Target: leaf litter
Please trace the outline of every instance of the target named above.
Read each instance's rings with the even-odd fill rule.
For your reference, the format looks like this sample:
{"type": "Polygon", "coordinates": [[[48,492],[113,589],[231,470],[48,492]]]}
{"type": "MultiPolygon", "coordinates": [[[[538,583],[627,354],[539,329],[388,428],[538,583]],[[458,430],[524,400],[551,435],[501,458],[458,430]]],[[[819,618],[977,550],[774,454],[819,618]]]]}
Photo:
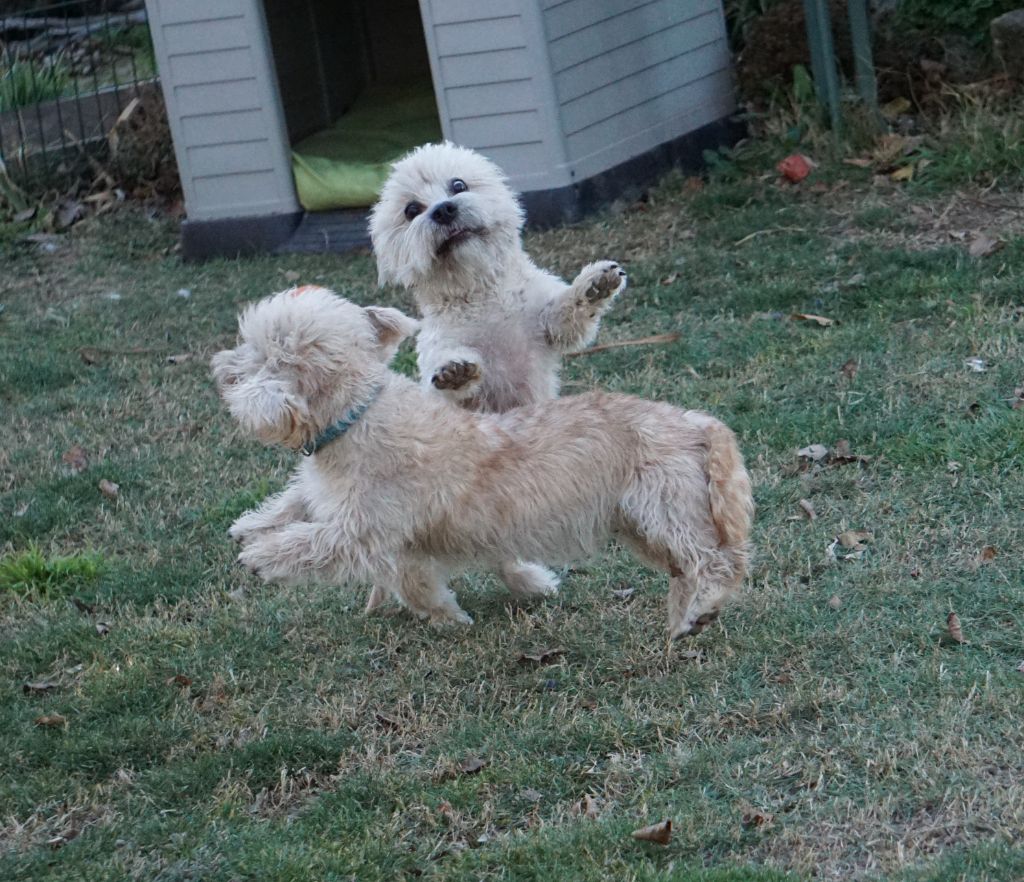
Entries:
{"type": "Polygon", "coordinates": [[[631,833],[632,838],[637,840],[655,843],[666,847],[670,843],[672,835],[672,819],[666,819],[656,824],[640,828],[631,833]]]}

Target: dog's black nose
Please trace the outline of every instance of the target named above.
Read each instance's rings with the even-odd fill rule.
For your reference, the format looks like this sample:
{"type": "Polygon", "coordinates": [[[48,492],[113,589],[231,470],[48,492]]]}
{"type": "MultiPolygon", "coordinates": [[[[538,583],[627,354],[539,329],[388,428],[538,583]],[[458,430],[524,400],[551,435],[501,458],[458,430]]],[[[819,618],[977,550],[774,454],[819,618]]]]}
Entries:
{"type": "Polygon", "coordinates": [[[450,225],[455,219],[458,213],[458,207],[453,201],[445,201],[436,206],[432,211],[430,217],[436,223],[443,226],[450,225]]]}

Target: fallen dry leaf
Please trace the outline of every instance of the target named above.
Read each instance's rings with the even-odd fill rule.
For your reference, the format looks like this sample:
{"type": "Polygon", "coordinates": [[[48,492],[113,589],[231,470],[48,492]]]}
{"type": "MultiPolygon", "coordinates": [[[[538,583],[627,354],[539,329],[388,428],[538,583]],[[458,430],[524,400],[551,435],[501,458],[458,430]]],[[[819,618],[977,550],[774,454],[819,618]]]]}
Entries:
{"type": "Polygon", "coordinates": [[[458,771],[463,774],[469,775],[478,773],[488,765],[487,760],[477,757],[469,757],[461,762],[458,766],[458,771]]]}
{"type": "Polygon", "coordinates": [[[99,363],[102,359],[102,354],[99,350],[89,347],[83,347],[79,349],[79,355],[84,364],[89,365],[93,365],[99,363]]]}
{"type": "Polygon", "coordinates": [[[848,158],[843,160],[844,164],[860,168],[868,168],[872,166],[874,161],[869,157],[858,157],[856,158],[848,158]]]}
{"type": "Polygon", "coordinates": [[[86,469],[89,463],[86,451],[79,445],[74,445],[62,455],[62,461],[68,471],[74,474],[80,473],[86,469]]]}
{"type": "Polygon", "coordinates": [[[842,600],[838,595],[834,595],[828,600],[828,605],[831,609],[836,610],[840,609],[842,605],[842,600]]]}
{"type": "Polygon", "coordinates": [[[108,499],[113,501],[117,501],[119,494],[119,486],[118,484],[107,479],[101,479],[98,485],[98,487],[102,495],[108,499]]]}
{"type": "Polygon", "coordinates": [[[829,450],[826,446],[819,444],[812,444],[797,451],[797,455],[802,458],[807,459],[813,462],[817,462],[825,458],[828,454],[829,450]]]}
{"type": "Polygon", "coordinates": [[[978,557],[979,563],[985,564],[995,559],[998,553],[998,549],[994,546],[990,545],[986,545],[981,550],[978,557]]]}
{"type": "Polygon", "coordinates": [[[55,227],[59,231],[69,227],[85,216],[85,210],[83,205],[76,200],[62,200],[53,215],[55,227]]]}
{"type": "Polygon", "coordinates": [[[660,823],[635,830],[631,834],[632,838],[642,841],[652,842],[661,845],[668,845],[671,839],[672,831],[672,823],[671,819],[666,819],[660,823]]]}
{"type": "Polygon", "coordinates": [[[981,373],[987,372],[988,368],[988,365],[985,359],[975,356],[965,360],[965,366],[969,367],[972,372],[981,373]]]}
{"type": "Polygon", "coordinates": [[[954,612],[950,612],[947,617],[947,627],[950,637],[958,644],[964,645],[968,642],[964,637],[959,616],[954,612]]]}
{"type": "Polygon", "coordinates": [[[810,521],[814,521],[817,517],[814,505],[810,500],[801,498],[798,504],[810,521]]]}
{"type": "Polygon", "coordinates": [[[808,177],[815,165],[815,163],[806,156],[802,154],[792,154],[779,162],[776,167],[778,171],[784,178],[792,183],[799,183],[808,177]]]}
{"type": "Polygon", "coordinates": [[[1020,661],[1022,662],[1017,666],[1016,670],[1021,673],[1024,674],[1024,661],[1020,661]]]}
{"type": "Polygon", "coordinates": [[[401,727],[399,721],[386,715],[376,712],[374,716],[377,723],[381,728],[387,731],[398,731],[401,727]]]}
{"type": "Polygon", "coordinates": [[[110,632],[111,628],[110,624],[102,621],[95,624],[95,629],[98,636],[106,636],[110,632]]]}
{"type": "Polygon", "coordinates": [[[919,136],[909,136],[896,133],[888,133],[879,138],[872,152],[872,158],[881,168],[890,168],[896,161],[902,157],[908,156],[920,147],[923,139],[919,136]]]}
{"type": "Polygon", "coordinates": [[[46,727],[54,728],[67,726],[67,719],[62,715],[58,713],[52,713],[39,716],[34,719],[35,726],[46,727]]]}
{"type": "Polygon", "coordinates": [[[751,809],[743,814],[741,820],[743,827],[748,828],[754,828],[761,827],[771,822],[774,816],[770,813],[755,809],[751,809]]]}
{"type": "Polygon", "coordinates": [[[659,280],[659,284],[663,286],[671,285],[678,279],[679,275],[678,273],[672,273],[664,277],[659,280]]]}
{"type": "Polygon", "coordinates": [[[26,694],[41,694],[56,688],[58,684],[55,681],[43,680],[42,681],[28,682],[23,684],[23,692],[26,694]]]}
{"type": "Polygon", "coordinates": [[[879,109],[883,116],[890,120],[894,119],[910,110],[912,106],[911,102],[905,97],[899,96],[882,105],[879,109]]]}
{"type": "Polygon", "coordinates": [[[821,327],[829,327],[837,323],[836,320],[820,315],[804,313],[791,313],[790,319],[796,321],[803,321],[815,324],[821,327]]]}
{"type": "Polygon", "coordinates": [[[830,464],[839,465],[843,465],[853,463],[865,463],[871,461],[871,456],[860,454],[853,454],[848,439],[842,439],[837,441],[829,457],[830,464]]]}
{"type": "Polygon", "coordinates": [[[633,596],[637,589],[633,586],[625,586],[618,589],[614,589],[612,592],[612,596],[619,600],[626,600],[633,596]]]}
{"type": "Polygon", "coordinates": [[[178,365],[186,362],[192,358],[191,353],[182,353],[180,354],[172,355],[167,357],[167,363],[173,365],[178,365]]]}
{"type": "Polygon", "coordinates": [[[528,802],[535,803],[540,802],[543,798],[543,793],[531,788],[526,788],[519,793],[520,798],[528,802]]]}
{"type": "Polygon", "coordinates": [[[912,163],[908,163],[892,171],[889,176],[893,180],[899,182],[906,182],[913,179],[915,171],[915,165],[912,163]]]}
{"type": "Polygon", "coordinates": [[[562,648],[552,648],[530,653],[524,653],[520,654],[517,660],[519,664],[526,664],[535,663],[539,665],[543,665],[548,664],[556,658],[564,654],[565,650],[562,648]]]}
{"type": "Polygon", "coordinates": [[[839,372],[851,380],[855,378],[859,369],[859,362],[855,359],[851,358],[842,365],[839,372]]]}
{"type": "Polygon", "coordinates": [[[177,686],[181,688],[188,688],[192,683],[192,679],[182,674],[178,674],[167,679],[166,684],[177,686]]]}
{"type": "Polygon", "coordinates": [[[1024,386],[1013,389],[1013,398],[1010,403],[1011,409],[1017,410],[1024,407],[1024,386]]]}
{"type": "Polygon", "coordinates": [[[862,531],[843,531],[836,538],[840,545],[844,548],[855,550],[863,550],[865,546],[862,543],[872,541],[873,536],[870,532],[862,531]]]}
{"type": "Polygon", "coordinates": [[[601,800],[588,793],[584,795],[582,799],[575,806],[578,813],[584,817],[590,819],[595,819],[599,816],[600,810],[601,800]]]}
{"type": "Polygon", "coordinates": [[[838,545],[838,538],[834,538],[826,548],[826,564],[831,565],[837,563],[838,559],[835,551],[838,545]]]}
{"type": "Polygon", "coordinates": [[[968,248],[969,255],[976,258],[981,258],[989,256],[1000,250],[1005,244],[1002,240],[992,237],[981,231],[976,231],[968,248]]]}

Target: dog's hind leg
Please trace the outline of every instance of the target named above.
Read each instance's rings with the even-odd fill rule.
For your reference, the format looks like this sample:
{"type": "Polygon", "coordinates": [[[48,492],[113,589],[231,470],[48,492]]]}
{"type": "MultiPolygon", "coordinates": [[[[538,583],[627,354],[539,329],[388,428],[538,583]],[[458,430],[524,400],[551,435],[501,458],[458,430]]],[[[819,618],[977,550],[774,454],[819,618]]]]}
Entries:
{"type": "Polygon", "coordinates": [[[743,567],[735,565],[728,551],[697,547],[694,542],[665,541],[671,537],[657,537],[622,534],[642,559],[669,574],[669,588],[667,604],[669,634],[671,639],[698,634],[709,624],[716,620],[724,603],[738,588],[743,576],[743,567]]]}
{"type": "Polygon", "coordinates": [[[511,593],[515,596],[524,598],[542,596],[550,596],[557,593],[559,586],[559,580],[553,572],[540,564],[516,560],[512,562],[505,562],[500,565],[499,572],[502,580],[511,593]]]}
{"type": "Polygon", "coordinates": [[[434,624],[454,623],[468,625],[473,623],[472,618],[460,608],[454,593],[447,585],[446,575],[436,561],[421,559],[403,559],[399,564],[399,569],[393,584],[393,591],[402,603],[420,618],[427,618],[434,624]]]}

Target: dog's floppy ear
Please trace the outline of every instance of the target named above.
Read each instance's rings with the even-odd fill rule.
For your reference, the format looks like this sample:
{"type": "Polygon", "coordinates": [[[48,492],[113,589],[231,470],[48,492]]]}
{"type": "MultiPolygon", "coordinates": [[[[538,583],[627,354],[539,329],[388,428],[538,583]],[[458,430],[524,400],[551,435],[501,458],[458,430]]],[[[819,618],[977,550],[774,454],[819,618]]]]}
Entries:
{"type": "Polygon", "coordinates": [[[380,345],[390,357],[404,339],[415,334],[419,328],[419,322],[407,316],[398,310],[393,308],[372,306],[364,309],[376,334],[380,345]]]}

